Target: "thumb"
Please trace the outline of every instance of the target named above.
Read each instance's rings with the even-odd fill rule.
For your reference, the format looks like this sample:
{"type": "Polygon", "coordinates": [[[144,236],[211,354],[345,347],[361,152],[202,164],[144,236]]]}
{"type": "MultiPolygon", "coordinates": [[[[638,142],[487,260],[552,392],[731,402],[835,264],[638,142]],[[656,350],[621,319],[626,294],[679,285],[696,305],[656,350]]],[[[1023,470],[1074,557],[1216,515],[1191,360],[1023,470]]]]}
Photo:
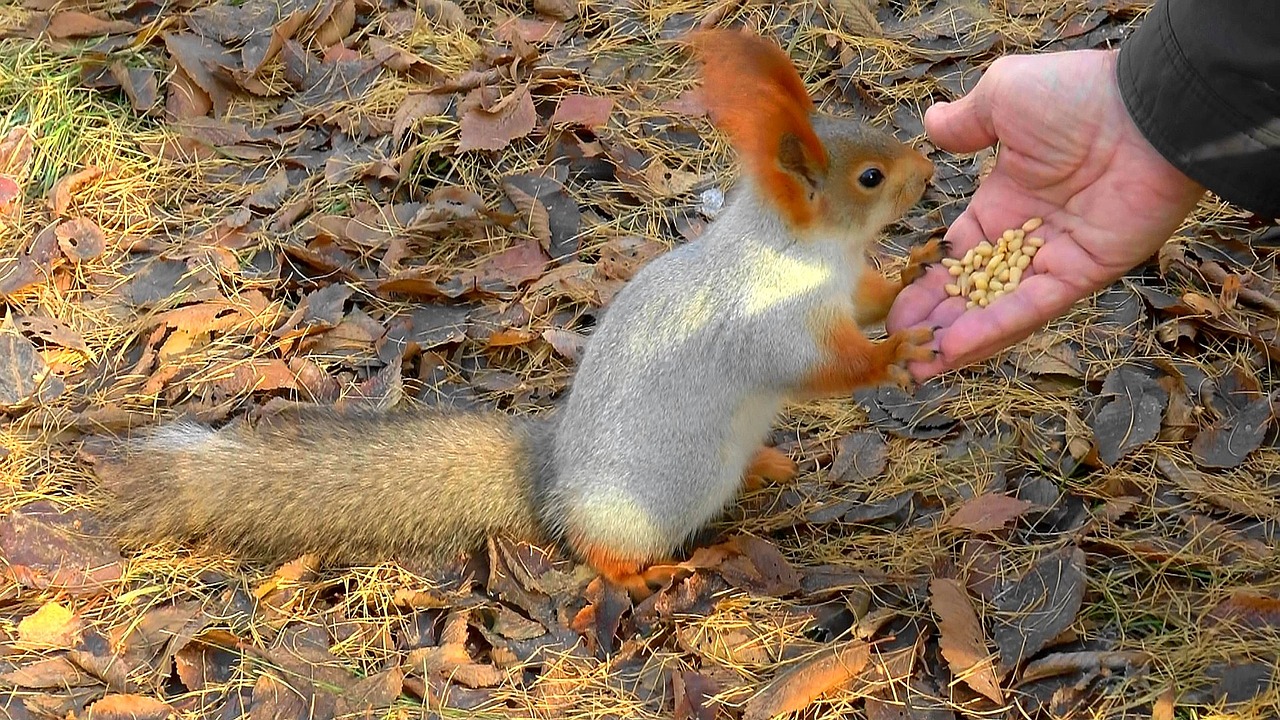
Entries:
{"type": "Polygon", "coordinates": [[[923,119],[926,132],[932,142],[943,149],[954,153],[971,153],[994,145],[998,141],[991,118],[991,111],[988,93],[980,80],[974,90],[957,101],[936,103],[927,109],[923,119]]]}

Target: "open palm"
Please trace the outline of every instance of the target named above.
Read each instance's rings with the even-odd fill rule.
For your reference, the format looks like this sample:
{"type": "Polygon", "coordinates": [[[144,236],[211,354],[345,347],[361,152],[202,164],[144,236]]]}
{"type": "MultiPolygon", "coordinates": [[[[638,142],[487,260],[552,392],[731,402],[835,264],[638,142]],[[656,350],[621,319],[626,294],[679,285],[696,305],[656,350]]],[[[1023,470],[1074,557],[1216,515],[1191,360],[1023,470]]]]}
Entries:
{"type": "Polygon", "coordinates": [[[936,267],[901,293],[885,323],[890,332],[920,325],[935,327],[939,356],[934,362],[911,368],[918,379],[983,359],[1019,341],[1147,259],[1173,234],[1204,191],[1170,164],[1145,139],[1129,117],[1118,90],[1115,51],[1079,51],[1030,56],[1009,56],[994,63],[970,94],[953,103],[934,105],[925,114],[925,128],[934,144],[953,152],[973,152],[999,143],[996,165],[946,235],[957,258],[984,239],[991,239],[1035,216],[1045,220],[1036,234],[1047,240],[1015,290],[996,299],[986,308],[965,309],[965,299],[948,297],[943,286],[950,280],[944,268],[936,267]]]}

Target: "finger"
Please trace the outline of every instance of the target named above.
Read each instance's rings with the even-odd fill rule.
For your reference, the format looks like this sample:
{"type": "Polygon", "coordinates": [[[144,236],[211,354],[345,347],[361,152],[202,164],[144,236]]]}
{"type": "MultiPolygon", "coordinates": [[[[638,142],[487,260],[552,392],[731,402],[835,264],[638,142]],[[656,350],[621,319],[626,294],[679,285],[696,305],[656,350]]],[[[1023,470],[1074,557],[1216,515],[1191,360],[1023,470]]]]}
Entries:
{"type": "Polygon", "coordinates": [[[955,101],[935,103],[926,110],[923,121],[926,133],[930,140],[943,149],[958,153],[971,153],[994,145],[998,140],[991,117],[990,94],[984,84],[988,80],[984,76],[970,93],[955,101]]]}
{"type": "Polygon", "coordinates": [[[986,358],[1020,341],[1065,312],[1075,303],[1091,292],[1066,283],[1050,275],[1034,275],[1023,280],[1015,290],[1000,297],[986,308],[965,313],[939,332],[937,340],[943,364],[950,368],[957,368],[986,358]]]}
{"type": "MultiPolygon", "coordinates": [[[[939,265],[929,269],[925,276],[903,289],[899,294],[886,318],[885,327],[889,332],[921,325],[947,297],[945,285],[953,279],[944,267],[939,265]]],[[[981,227],[970,210],[965,210],[947,230],[944,239],[950,246],[949,256],[957,258],[962,257],[967,250],[975,246],[985,238],[981,227]]],[[[940,323],[936,320],[931,320],[932,327],[940,323]]]]}

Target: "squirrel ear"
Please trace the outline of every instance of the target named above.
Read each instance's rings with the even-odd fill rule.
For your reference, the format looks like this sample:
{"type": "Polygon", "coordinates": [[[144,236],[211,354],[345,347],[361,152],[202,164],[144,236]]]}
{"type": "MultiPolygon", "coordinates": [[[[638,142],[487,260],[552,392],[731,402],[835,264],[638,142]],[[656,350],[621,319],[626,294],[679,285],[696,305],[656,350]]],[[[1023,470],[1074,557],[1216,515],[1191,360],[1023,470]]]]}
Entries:
{"type": "Polygon", "coordinates": [[[777,45],[758,36],[727,30],[706,30],[690,33],[688,41],[702,65],[702,96],[713,123],[726,133],[762,192],[794,226],[804,227],[814,219],[815,209],[810,199],[811,191],[820,184],[828,169],[828,155],[810,123],[813,103],[790,58],[777,45]]]}

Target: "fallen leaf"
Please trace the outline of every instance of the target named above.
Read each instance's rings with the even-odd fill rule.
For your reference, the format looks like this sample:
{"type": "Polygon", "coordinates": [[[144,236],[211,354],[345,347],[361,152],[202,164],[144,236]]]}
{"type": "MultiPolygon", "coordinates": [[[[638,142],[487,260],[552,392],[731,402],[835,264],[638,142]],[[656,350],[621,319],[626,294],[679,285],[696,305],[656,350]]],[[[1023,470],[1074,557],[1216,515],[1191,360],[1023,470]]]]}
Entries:
{"type": "Polygon", "coordinates": [[[1223,704],[1228,708],[1245,703],[1264,693],[1270,688],[1274,665],[1267,662],[1237,662],[1219,664],[1211,666],[1204,675],[1217,681],[1209,691],[1213,702],[1223,704]]]}
{"type": "Polygon", "coordinates": [[[1080,652],[1053,653],[1027,664],[1019,679],[1019,686],[1046,678],[1079,673],[1088,676],[1094,676],[1104,670],[1111,673],[1141,666],[1150,660],[1150,655],[1140,651],[1082,651],[1080,652]]]}
{"type": "MultiPolygon", "coordinates": [[[[545,168],[540,171],[508,176],[502,180],[503,188],[533,229],[533,222],[539,223],[535,235],[544,242],[544,248],[553,259],[559,261],[575,254],[579,248],[580,208],[559,178],[553,175],[559,170],[555,168],[545,168]],[[517,197],[531,198],[545,210],[545,222],[541,216],[532,217],[526,214],[526,206],[517,197]]],[[[536,209],[528,211],[538,213],[536,209]]]]}
{"type": "Polygon", "coordinates": [[[138,27],[131,22],[120,20],[106,20],[78,11],[61,11],[52,16],[45,31],[52,37],[58,39],[91,37],[134,32],[138,27]]]}
{"type": "Polygon", "coordinates": [[[575,362],[579,360],[587,340],[586,336],[576,332],[560,328],[549,328],[542,333],[542,337],[561,355],[575,362]]]}
{"type": "Polygon", "coordinates": [[[887,444],[879,433],[872,431],[864,431],[849,435],[841,440],[836,456],[828,473],[828,480],[835,482],[854,482],[879,476],[887,468],[888,451],[887,444]]]}
{"type": "Polygon", "coordinates": [[[12,329],[0,329],[0,409],[11,410],[26,406],[34,402],[48,402],[60,396],[65,390],[65,384],[49,367],[31,341],[12,329]]]}
{"type": "Polygon", "coordinates": [[[865,641],[851,640],[839,643],[822,651],[773,680],[746,704],[743,714],[743,720],[766,720],[775,716],[802,710],[830,691],[840,686],[859,674],[870,662],[870,647],[865,641]]]}
{"type": "Polygon", "coordinates": [[[11,207],[11,203],[21,195],[21,189],[15,181],[9,177],[4,175],[0,175],[0,211],[6,211],[11,207]]]}
{"type": "Polygon", "coordinates": [[[1008,522],[1021,516],[1033,507],[1032,503],[1005,495],[997,494],[985,494],[973,498],[966,502],[951,515],[945,523],[947,527],[969,530],[975,532],[991,532],[1004,527],[1008,522]]]}
{"type": "Polygon", "coordinates": [[[550,120],[552,125],[569,124],[590,128],[602,127],[606,125],[613,108],[613,100],[609,98],[572,93],[564,96],[560,101],[550,120]]]}
{"type": "Polygon", "coordinates": [[[533,0],[533,7],[538,12],[562,21],[566,21],[576,17],[578,11],[577,0],[533,0]]]}
{"type": "Polygon", "coordinates": [[[999,705],[1003,705],[1004,699],[982,628],[971,601],[961,582],[951,579],[935,578],[930,583],[930,602],[934,612],[939,617],[940,650],[955,677],[963,680],[976,691],[999,705]]]}
{"type": "Polygon", "coordinates": [[[165,720],[173,716],[174,710],[170,705],[155,699],[139,695],[109,694],[89,707],[88,720],[165,720]]]}
{"type": "Polygon", "coordinates": [[[77,687],[97,683],[96,679],[83,672],[63,656],[54,656],[23,665],[0,675],[0,683],[27,689],[45,689],[77,687]]]}
{"type": "Polygon", "coordinates": [[[1255,400],[1234,414],[1221,419],[1199,432],[1191,443],[1192,454],[1199,466],[1213,468],[1234,468],[1243,463],[1249,455],[1260,447],[1273,419],[1271,398],[1265,396],[1255,400]]]}
{"type": "Polygon", "coordinates": [[[403,690],[404,672],[399,668],[392,668],[358,680],[337,698],[336,713],[337,717],[378,717],[380,713],[393,705],[400,696],[403,690]]]}
{"type": "Polygon", "coordinates": [[[1238,628],[1258,629],[1280,627],[1280,599],[1255,594],[1245,591],[1237,591],[1207,612],[1202,622],[1203,626],[1210,627],[1221,624],[1228,624],[1238,628]]]}
{"type": "Polygon", "coordinates": [[[826,0],[843,28],[850,34],[856,37],[877,37],[883,34],[880,24],[876,17],[875,13],[878,3],[874,0],[826,0]]]}
{"type": "Polygon", "coordinates": [[[737,535],[720,544],[732,554],[719,564],[716,571],[732,586],[749,589],[754,593],[775,597],[786,596],[800,589],[801,575],[772,543],[749,535],[737,535]]]}
{"type": "Polygon", "coordinates": [[[68,259],[75,263],[79,263],[99,257],[105,250],[105,238],[102,231],[96,223],[89,219],[81,217],[69,220],[58,225],[55,230],[61,250],[68,259]]]}
{"type": "Polygon", "coordinates": [[[475,150],[501,150],[514,140],[528,135],[536,128],[538,116],[528,86],[524,84],[488,110],[478,105],[467,111],[459,120],[460,138],[457,149],[459,153],[475,150]]]}
{"type": "Polygon", "coordinates": [[[1000,658],[999,672],[1002,677],[1045,647],[1074,621],[1082,603],[1085,587],[1085,556],[1081,549],[1071,546],[1050,554],[1040,560],[1019,580],[1005,584],[997,593],[994,604],[996,610],[992,615],[993,638],[999,650],[1000,658]]]}
{"type": "Polygon", "coordinates": [[[1126,364],[1113,369],[1104,380],[1101,397],[1106,397],[1090,421],[1099,458],[1105,464],[1112,465],[1136,448],[1154,439],[1159,432],[1169,394],[1155,379],[1133,366],[1126,364]]]}
{"type": "Polygon", "coordinates": [[[41,606],[38,610],[20,621],[17,628],[19,640],[23,645],[38,648],[52,648],[69,649],[77,644],[81,625],[80,618],[63,605],[50,601],[41,606]]]}
{"type": "Polygon", "coordinates": [[[55,214],[60,216],[65,215],[73,200],[73,196],[102,175],[102,170],[96,166],[90,165],[76,172],[61,178],[53,185],[49,192],[48,204],[55,214]]]}
{"type": "Polygon", "coordinates": [[[720,683],[695,671],[677,671],[672,672],[672,691],[675,697],[675,720],[714,720],[717,716],[717,708],[712,699],[721,691],[720,683]]]}

